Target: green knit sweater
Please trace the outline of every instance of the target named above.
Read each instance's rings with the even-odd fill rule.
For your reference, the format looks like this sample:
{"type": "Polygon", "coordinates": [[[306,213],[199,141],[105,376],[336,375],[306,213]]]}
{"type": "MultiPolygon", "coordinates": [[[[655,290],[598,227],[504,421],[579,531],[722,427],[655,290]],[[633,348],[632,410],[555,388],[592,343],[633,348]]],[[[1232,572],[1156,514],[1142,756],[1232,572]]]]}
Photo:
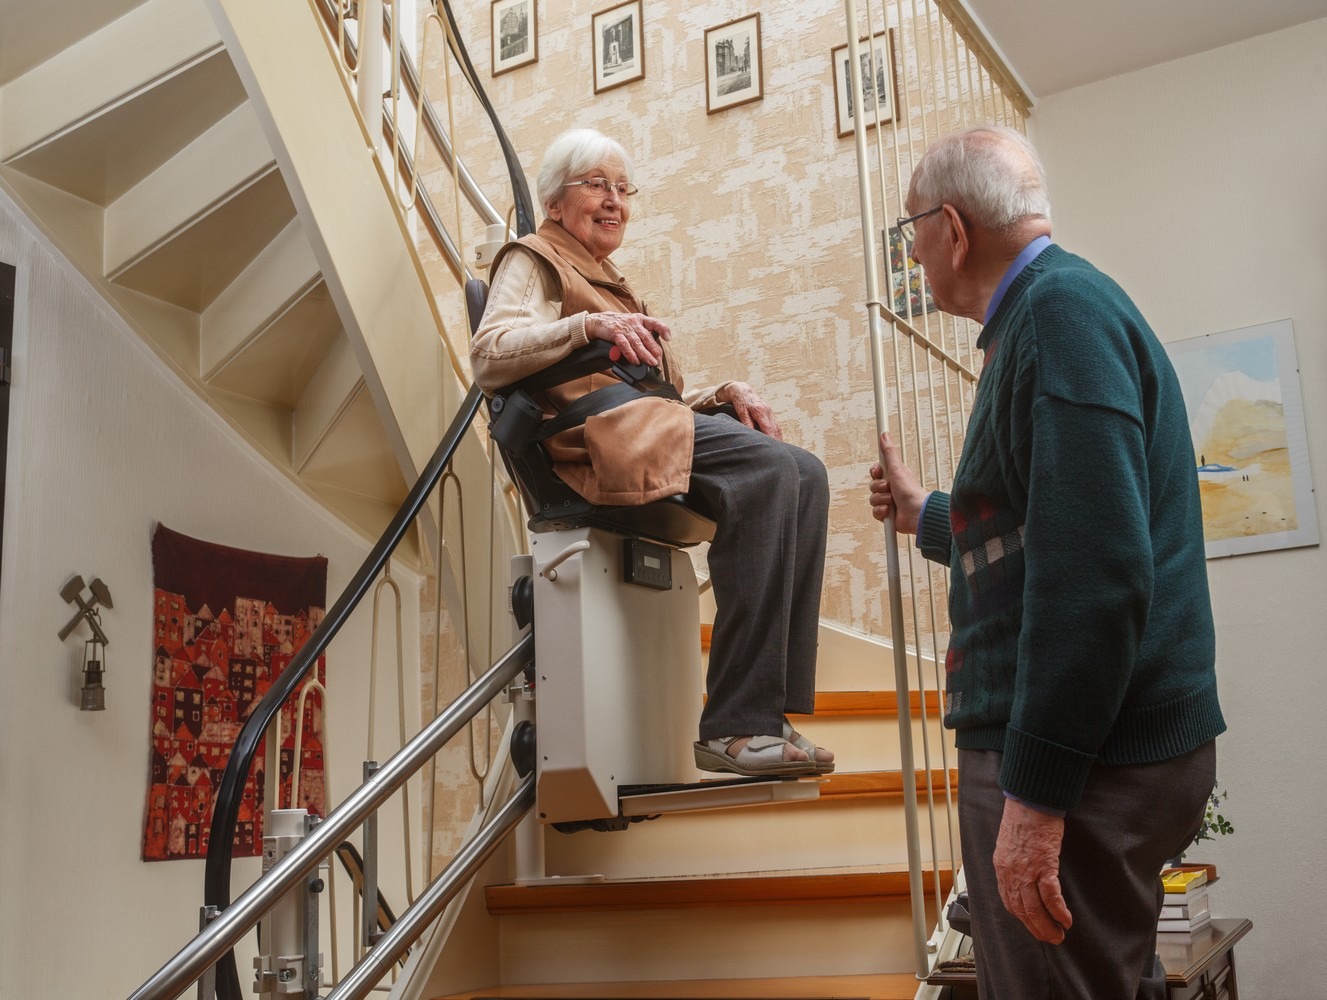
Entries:
{"type": "Polygon", "coordinates": [[[1207,581],[1196,466],[1181,391],[1164,350],[1133,303],[1114,282],[1083,260],[1052,244],[1015,279],[977,342],[986,359],[951,495],[932,493],[918,533],[924,555],[952,566],[945,722],[960,748],[1004,751],[1000,782],[1008,793],[1045,806],[1071,810],[1078,802],[1093,765],[1147,764],[1186,753],[1225,731],[1215,685],[1215,644],[1207,581]]]}

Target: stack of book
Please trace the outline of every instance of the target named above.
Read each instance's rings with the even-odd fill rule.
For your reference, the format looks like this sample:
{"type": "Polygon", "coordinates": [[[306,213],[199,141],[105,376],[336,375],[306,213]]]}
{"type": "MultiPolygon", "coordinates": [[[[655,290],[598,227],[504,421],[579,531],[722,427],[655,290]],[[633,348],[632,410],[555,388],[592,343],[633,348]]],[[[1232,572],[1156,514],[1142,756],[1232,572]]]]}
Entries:
{"type": "Polygon", "coordinates": [[[1161,874],[1165,895],[1158,925],[1158,933],[1190,934],[1208,924],[1211,918],[1207,872],[1203,869],[1165,869],[1161,874]]]}

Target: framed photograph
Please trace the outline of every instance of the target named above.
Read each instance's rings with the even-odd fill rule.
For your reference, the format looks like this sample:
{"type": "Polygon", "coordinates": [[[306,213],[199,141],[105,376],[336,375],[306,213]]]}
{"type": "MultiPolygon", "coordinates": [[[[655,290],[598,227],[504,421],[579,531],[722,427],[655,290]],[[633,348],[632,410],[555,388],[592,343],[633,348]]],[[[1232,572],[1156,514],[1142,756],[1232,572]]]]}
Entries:
{"type": "Polygon", "coordinates": [[[536,0],[493,0],[491,8],[492,76],[496,76],[514,69],[536,62],[538,58],[536,0]]]}
{"type": "Polygon", "coordinates": [[[1289,319],[1165,344],[1182,386],[1192,436],[1199,483],[1207,558],[1319,544],[1319,535],[1292,324],[1289,319]]]}
{"type": "Polygon", "coordinates": [[[631,0],[593,15],[592,20],[594,79],[594,93],[598,93],[644,78],[644,60],[642,18],[642,0],[631,0]]]}
{"type": "Polygon", "coordinates": [[[898,227],[891,226],[884,230],[884,243],[889,264],[889,273],[891,293],[891,308],[894,313],[906,319],[910,316],[916,318],[935,309],[928,283],[924,281],[921,266],[904,250],[905,244],[898,227]]]}
{"type": "MultiPolygon", "coordinates": [[[[867,128],[892,121],[896,113],[896,83],[893,38],[893,29],[874,35],[869,41],[862,37],[859,49],[863,94],[863,108],[867,128]]],[[[853,134],[855,126],[855,111],[848,60],[849,46],[845,44],[831,51],[836,107],[837,133],[841,137],[853,134]]]]}
{"type": "Polygon", "coordinates": [[[704,36],[706,56],[707,114],[763,99],[760,29],[760,14],[756,13],[706,30],[704,36]]]}

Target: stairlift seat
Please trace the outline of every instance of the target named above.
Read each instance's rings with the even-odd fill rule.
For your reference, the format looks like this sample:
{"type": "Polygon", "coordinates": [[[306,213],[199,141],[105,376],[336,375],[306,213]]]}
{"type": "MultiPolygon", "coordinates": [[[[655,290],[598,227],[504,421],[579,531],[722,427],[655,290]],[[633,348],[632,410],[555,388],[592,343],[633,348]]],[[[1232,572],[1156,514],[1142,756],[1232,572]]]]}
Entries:
{"type": "MultiPolygon", "coordinates": [[[[490,400],[491,427],[506,469],[520,492],[529,516],[528,527],[535,533],[587,526],[685,548],[713,538],[714,520],[696,497],[680,495],[637,506],[592,505],[564,483],[553,470],[553,463],[539,441],[515,438],[505,440],[499,426],[509,421],[516,424],[520,407],[535,425],[541,418],[529,410],[533,393],[595,372],[610,371],[646,392],[657,387],[657,372],[643,365],[630,365],[610,357],[611,344],[594,340],[551,367],[494,393],[490,400]]],[[[477,329],[489,292],[483,280],[471,279],[466,284],[466,301],[472,336],[477,329]]]]}

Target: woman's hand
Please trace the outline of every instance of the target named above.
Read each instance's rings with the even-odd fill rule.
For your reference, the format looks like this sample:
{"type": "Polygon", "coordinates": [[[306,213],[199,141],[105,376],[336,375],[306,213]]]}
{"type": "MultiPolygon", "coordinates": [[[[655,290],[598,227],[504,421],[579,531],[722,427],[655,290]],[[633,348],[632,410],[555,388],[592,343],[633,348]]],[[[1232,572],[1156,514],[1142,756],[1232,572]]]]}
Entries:
{"type": "Polygon", "coordinates": [[[772,410],[748,383],[734,381],[722,386],[715,394],[715,398],[718,402],[732,404],[740,422],[749,427],[756,429],[777,440],[783,441],[781,430],[772,410]]]}
{"type": "Polygon", "coordinates": [[[663,349],[659,341],[671,340],[671,332],[668,326],[659,320],[640,313],[609,313],[588,313],[584,323],[587,338],[603,340],[614,344],[629,363],[656,366],[663,360],[663,349]]]}
{"type": "Polygon", "coordinates": [[[871,466],[870,503],[873,517],[882,522],[889,516],[894,516],[895,530],[908,534],[916,534],[921,510],[929,491],[923,489],[917,477],[902,461],[899,449],[888,434],[882,434],[880,440],[881,463],[871,466]]]}

